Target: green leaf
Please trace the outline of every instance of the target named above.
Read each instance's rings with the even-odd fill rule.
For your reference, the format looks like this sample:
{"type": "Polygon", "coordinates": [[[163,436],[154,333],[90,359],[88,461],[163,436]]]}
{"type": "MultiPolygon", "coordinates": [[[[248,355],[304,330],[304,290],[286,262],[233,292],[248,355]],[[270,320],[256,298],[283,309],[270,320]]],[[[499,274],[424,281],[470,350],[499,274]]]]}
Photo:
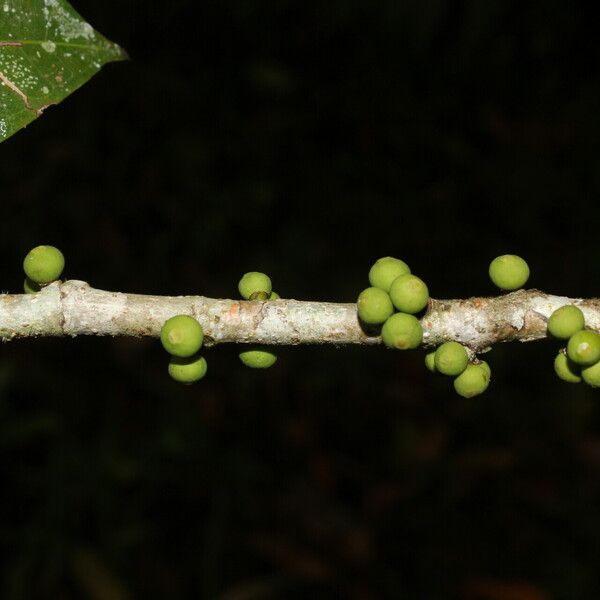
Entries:
{"type": "Polygon", "coordinates": [[[127,55],[119,46],[109,41],[96,31],[64,0],[0,0],[0,143],[38,117],[48,106],[58,103],[98,72],[103,65],[109,62],[126,59],[127,55]]]}

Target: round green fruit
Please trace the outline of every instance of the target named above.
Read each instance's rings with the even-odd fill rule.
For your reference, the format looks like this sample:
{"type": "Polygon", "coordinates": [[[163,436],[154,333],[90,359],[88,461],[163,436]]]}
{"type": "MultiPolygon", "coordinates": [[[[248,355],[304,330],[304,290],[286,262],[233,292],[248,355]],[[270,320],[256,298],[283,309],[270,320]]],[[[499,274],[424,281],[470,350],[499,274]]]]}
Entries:
{"type": "Polygon", "coordinates": [[[489,385],[490,379],[485,369],[479,364],[468,364],[465,370],[459,376],[454,379],[454,387],[456,392],[462,397],[469,398],[483,393],[489,385]]]}
{"type": "Polygon", "coordinates": [[[577,307],[573,305],[567,305],[561,307],[553,312],[548,320],[547,327],[549,333],[554,337],[560,339],[568,339],[577,332],[583,329],[585,325],[585,320],[582,311],[577,307]]]}
{"type": "Polygon", "coordinates": [[[26,277],[24,281],[23,288],[25,293],[27,294],[31,294],[39,292],[41,289],[40,285],[31,280],[27,277],[26,277]]]}
{"type": "Polygon", "coordinates": [[[187,358],[196,354],[201,347],[203,342],[203,331],[199,322],[194,318],[188,315],[177,315],[168,319],[163,325],[161,330],[160,337],[163,346],[167,352],[176,357],[187,358]]]}
{"type": "Polygon", "coordinates": [[[425,357],[425,365],[427,369],[431,372],[436,372],[435,361],[435,351],[430,351],[432,352],[427,353],[425,357]]]}
{"type": "Polygon", "coordinates": [[[181,383],[190,384],[203,378],[207,371],[207,363],[204,357],[196,355],[188,358],[184,358],[173,356],[170,360],[168,367],[168,373],[173,379],[181,383]]]}
{"type": "Polygon", "coordinates": [[[555,372],[559,378],[567,382],[574,383],[579,383],[582,379],[580,375],[581,370],[579,366],[572,362],[562,350],[557,355],[554,361],[554,368],[555,372]]]}
{"type": "Polygon", "coordinates": [[[581,373],[583,379],[586,383],[592,387],[600,387],[600,361],[592,365],[582,368],[581,373]]]}
{"type": "Polygon", "coordinates": [[[398,311],[410,314],[417,313],[427,306],[429,295],[428,289],[425,283],[417,276],[410,274],[405,274],[396,278],[392,283],[389,294],[393,304],[398,311]]]}
{"type": "Polygon", "coordinates": [[[521,288],[528,280],[530,273],[529,268],[525,260],[518,256],[514,255],[503,255],[495,258],[491,263],[489,267],[489,275],[493,283],[499,288],[505,290],[515,290],[521,288]]]}
{"type": "Polygon", "coordinates": [[[265,369],[271,367],[277,361],[277,357],[273,352],[258,348],[253,348],[240,353],[239,357],[243,364],[251,368],[260,369],[265,369]]]}
{"type": "Polygon", "coordinates": [[[250,299],[251,295],[256,292],[264,292],[268,295],[270,295],[272,291],[272,284],[270,279],[266,274],[258,272],[249,272],[244,274],[239,282],[238,287],[240,295],[246,300],[250,299]]]}
{"type": "Polygon", "coordinates": [[[361,292],[357,301],[357,312],[361,321],[367,324],[373,325],[382,324],[393,314],[394,310],[389,294],[381,289],[374,287],[369,287],[361,292]]]}
{"type": "Polygon", "coordinates": [[[412,349],[418,347],[422,340],[423,332],[422,327],[418,319],[412,315],[401,313],[396,313],[387,319],[382,328],[381,334],[383,342],[388,348],[399,349],[412,349]]]}
{"type": "Polygon", "coordinates": [[[272,301],[281,299],[280,295],[277,292],[273,291],[272,291],[270,295],[269,300],[271,300],[272,301]]]}
{"type": "Polygon", "coordinates": [[[469,361],[468,355],[466,349],[459,343],[455,341],[448,341],[439,346],[435,353],[435,364],[436,370],[445,375],[452,376],[457,376],[465,370],[469,361]]]}
{"type": "Polygon", "coordinates": [[[409,266],[402,260],[388,256],[379,259],[374,263],[369,272],[369,281],[372,286],[383,290],[389,292],[392,282],[400,275],[411,273],[409,266]]]}
{"type": "Polygon", "coordinates": [[[65,265],[65,260],[63,254],[58,248],[48,245],[42,245],[34,248],[27,254],[23,262],[23,266],[26,276],[32,281],[38,284],[44,285],[56,280],[60,277],[65,265]]]}
{"type": "Polygon", "coordinates": [[[587,366],[594,364],[600,360],[600,335],[590,330],[581,330],[571,336],[567,344],[567,354],[570,359],[577,364],[587,366]]]}

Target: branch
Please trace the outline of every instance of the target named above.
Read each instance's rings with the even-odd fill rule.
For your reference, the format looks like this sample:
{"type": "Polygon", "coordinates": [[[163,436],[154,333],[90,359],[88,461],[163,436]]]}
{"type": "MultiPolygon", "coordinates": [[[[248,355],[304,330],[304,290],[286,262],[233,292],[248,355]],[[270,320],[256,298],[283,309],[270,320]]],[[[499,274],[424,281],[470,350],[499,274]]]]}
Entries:
{"type": "MultiPolygon", "coordinates": [[[[43,336],[77,336],[81,335],[151,337],[158,337],[163,323],[175,314],[192,314],[203,326],[206,347],[221,343],[254,343],[278,345],[323,344],[345,345],[350,344],[376,345],[382,342],[376,332],[366,333],[358,322],[355,303],[310,302],[284,299],[272,301],[243,301],[192,296],[177,297],[130,294],[97,290],[82,281],[53,282],[37,294],[1,295],[0,300],[0,337],[5,341],[20,338],[43,336]]],[[[421,320],[424,330],[423,347],[434,347],[448,340],[457,340],[474,352],[481,352],[500,342],[537,340],[547,336],[546,321],[553,311],[566,304],[575,304],[583,311],[588,327],[600,331],[600,299],[575,299],[547,294],[537,290],[521,290],[496,297],[443,300],[431,299],[426,313],[421,320]]]]}

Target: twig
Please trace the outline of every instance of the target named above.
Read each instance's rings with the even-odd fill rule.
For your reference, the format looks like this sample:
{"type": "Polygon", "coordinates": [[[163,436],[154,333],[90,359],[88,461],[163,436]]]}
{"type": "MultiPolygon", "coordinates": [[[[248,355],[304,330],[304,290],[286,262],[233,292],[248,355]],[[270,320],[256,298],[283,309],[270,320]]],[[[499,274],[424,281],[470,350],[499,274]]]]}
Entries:
{"type": "MultiPolygon", "coordinates": [[[[0,336],[5,341],[21,338],[41,336],[75,336],[79,335],[157,337],[165,320],[176,314],[192,314],[203,326],[206,346],[224,343],[254,343],[278,345],[323,344],[345,345],[350,344],[375,345],[382,343],[376,332],[366,332],[358,322],[355,303],[314,302],[287,299],[254,302],[191,296],[153,296],[96,290],[83,281],[70,280],[63,283],[55,282],[36,294],[4,295],[0,297],[0,336]]],[[[576,304],[583,311],[588,327],[600,331],[600,299],[575,299],[547,294],[537,290],[521,290],[495,297],[452,300],[431,299],[426,313],[421,320],[424,331],[423,345],[430,348],[448,340],[457,340],[475,352],[483,351],[498,343],[512,341],[531,341],[547,337],[546,322],[552,312],[564,304],[576,304]]]]}

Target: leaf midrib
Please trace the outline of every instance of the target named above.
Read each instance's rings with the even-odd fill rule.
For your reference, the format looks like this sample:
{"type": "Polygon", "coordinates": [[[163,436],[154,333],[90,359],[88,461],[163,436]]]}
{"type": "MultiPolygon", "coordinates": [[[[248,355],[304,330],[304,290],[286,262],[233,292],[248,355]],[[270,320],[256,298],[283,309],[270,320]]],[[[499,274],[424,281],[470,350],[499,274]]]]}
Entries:
{"type": "Polygon", "coordinates": [[[12,39],[8,40],[0,40],[0,43],[7,42],[18,43],[20,46],[13,45],[9,46],[2,46],[5,48],[16,48],[27,45],[41,45],[50,41],[58,47],[62,47],[78,49],[106,51],[106,50],[119,48],[123,54],[123,52],[118,45],[111,42],[107,42],[108,45],[101,46],[95,45],[89,45],[78,43],[55,41],[50,39],[44,40],[24,40],[12,39]]]}

